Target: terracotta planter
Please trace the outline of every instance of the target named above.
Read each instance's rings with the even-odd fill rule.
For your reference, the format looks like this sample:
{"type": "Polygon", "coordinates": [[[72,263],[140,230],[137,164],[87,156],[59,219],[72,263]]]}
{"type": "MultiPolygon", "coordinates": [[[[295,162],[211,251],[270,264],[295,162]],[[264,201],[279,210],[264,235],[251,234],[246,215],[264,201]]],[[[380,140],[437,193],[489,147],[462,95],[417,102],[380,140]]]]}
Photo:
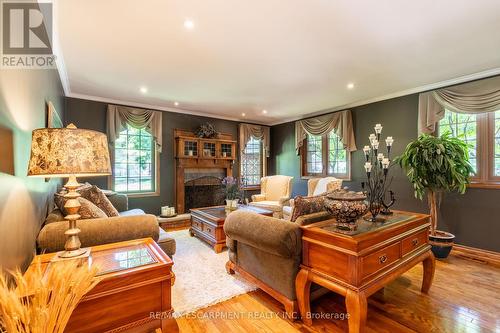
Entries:
{"type": "Polygon", "coordinates": [[[447,258],[449,254],[452,249],[454,243],[455,235],[447,232],[436,230],[436,235],[429,235],[430,244],[432,245],[432,251],[435,257],[439,259],[443,259],[447,258]]]}

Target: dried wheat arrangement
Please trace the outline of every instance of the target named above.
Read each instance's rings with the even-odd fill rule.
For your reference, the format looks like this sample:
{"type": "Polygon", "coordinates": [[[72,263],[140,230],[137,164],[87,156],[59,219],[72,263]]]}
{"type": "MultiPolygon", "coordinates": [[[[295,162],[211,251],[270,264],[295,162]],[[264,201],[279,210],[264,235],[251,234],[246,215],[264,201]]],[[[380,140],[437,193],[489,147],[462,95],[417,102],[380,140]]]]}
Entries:
{"type": "Polygon", "coordinates": [[[28,282],[20,270],[7,274],[0,273],[0,325],[9,333],[63,333],[70,316],[82,297],[100,281],[95,277],[97,269],[86,264],[82,264],[78,259],[50,263],[45,273],[40,262],[35,262],[35,273],[28,282]]]}

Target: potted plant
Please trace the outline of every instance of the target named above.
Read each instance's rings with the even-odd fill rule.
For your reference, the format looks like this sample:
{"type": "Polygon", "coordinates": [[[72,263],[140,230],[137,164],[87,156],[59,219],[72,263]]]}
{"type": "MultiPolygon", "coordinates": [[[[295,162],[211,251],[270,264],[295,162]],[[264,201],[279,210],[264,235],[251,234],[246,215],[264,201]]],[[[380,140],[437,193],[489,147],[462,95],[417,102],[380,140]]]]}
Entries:
{"type": "Polygon", "coordinates": [[[236,178],[229,176],[224,178],[223,177],[222,184],[224,188],[226,199],[226,209],[231,210],[236,210],[238,206],[239,196],[239,186],[236,178]]]}
{"type": "Polygon", "coordinates": [[[438,258],[446,258],[451,250],[455,236],[450,233],[437,230],[438,220],[438,206],[443,194],[449,192],[465,193],[470,176],[474,171],[469,161],[468,147],[466,143],[458,138],[452,137],[448,132],[438,137],[425,134],[420,135],[418,139],[408,144],[403,154],[395,160],[405,171],[407,176],[414,187],[415,197],[421,199],[427,194],[430,209],[431,221],[431,228],[430,241],[434,255],[438,258]]]}

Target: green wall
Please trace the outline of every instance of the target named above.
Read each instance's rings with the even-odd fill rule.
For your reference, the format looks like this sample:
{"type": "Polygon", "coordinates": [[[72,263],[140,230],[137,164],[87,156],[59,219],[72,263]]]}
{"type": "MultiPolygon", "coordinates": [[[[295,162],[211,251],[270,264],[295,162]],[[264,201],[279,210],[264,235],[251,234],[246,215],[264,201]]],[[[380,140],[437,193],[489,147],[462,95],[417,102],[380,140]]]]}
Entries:
{"type": "Polygon", "coordinates": [[[52,180],[46,183],[43,178],[30,178],[26,176],[28,163],[30,155],[31,133],[33,129],[45,127],[46,123],[46,102],[51,100],[57,111],[62,115],[64,108],[64,93],[56,70],[10,70],[0,70],[0,134],[2,151],[10,152],[0,157],[9,161],[1,161],[10,167],[0,170],[0,267],[11,268],[18,266],[25,268],[29,263],[35,250],[35,240],[48,209],[52,204],[53,194],[61,180],[52,180]],[[5,157],[13,153],[13,157],[5,157]]]}
{"type": "MultiPolygon", "coordinates": [[[[440,228],[452,232],[457,236],[456,242],[465,245],[496,251],[500,251],[500,243],[497,236],[500,232],[500,190],[482,189],[468,189],[466,195],[451,194],[446,196],[442,205],[439,224],[440,228]]],[[[345,186],[358,191],[364,176],[364,157],[361,148],[368,143],[368,135],[373,132],[373,126],[377,123],[384,125],[382,137],[393,136],[395,140],[393,151],[393,156],[400,154],[409,142],[417,138],[417,119],[418,95],[415,94],[352,108],[356,140],[356,144],[359,150],[352,154],[352,178],[350,182],[344,182],[345,186]]],[[[300,174],[300,159],[295,153],[295,144],[294,140],[295,126],[294,122],[290,122],[271,127],[272,149],[273,155],[270,162],[270,173],[294,176],[293,195],[307,195],[307,180],[301,179],[300,174]]],[[[394,208],[419,212],[427,212],[427,204],[414,198],[412,188],[406,177],[399,168],[395,166],[390,173],[394,176],[392,188],[396,194],[397,201],[394,208]]]]}

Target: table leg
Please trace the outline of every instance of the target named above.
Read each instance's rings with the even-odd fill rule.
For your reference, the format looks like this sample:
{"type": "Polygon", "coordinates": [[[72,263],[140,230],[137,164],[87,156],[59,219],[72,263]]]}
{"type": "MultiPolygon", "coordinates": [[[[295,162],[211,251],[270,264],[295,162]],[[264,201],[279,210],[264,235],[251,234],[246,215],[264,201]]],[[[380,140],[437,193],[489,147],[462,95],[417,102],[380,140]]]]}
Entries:
{"type": "Polygon", "coordinates": [[[304,324],[309,326],[312,325],[312,321],[310,309],[310,290],[311,282],[309,279],[309,271],[305,269],[301,269],[297,275],[295,284],[296,284],[297,301],[299,306],[300,313],[304,324]]]}
{"type": "Polygon", "coordinates": [[[214,252],[217,254],[222,252],[225,246],[225,244],[215,244],[214,247],[214,252]]]}
{"type": "Polygon", "coordinates": [[[432,284],[433,279],[435,270],[435,258],[432,252],[429,250],[428,254],[429,254],[423,261],[423,280],[421,290],[421,292],[425,293],[429,293],[428,292],[432,284]]]}
{"type": "Polygon", "coordinates": [[[366,325],[367,309],[367,300],[364,292],[357,292],[347,288],[346,301],[346,306],[348,315],[348,319],[349,333],[359,333],[364,331],[366,325]]]}

